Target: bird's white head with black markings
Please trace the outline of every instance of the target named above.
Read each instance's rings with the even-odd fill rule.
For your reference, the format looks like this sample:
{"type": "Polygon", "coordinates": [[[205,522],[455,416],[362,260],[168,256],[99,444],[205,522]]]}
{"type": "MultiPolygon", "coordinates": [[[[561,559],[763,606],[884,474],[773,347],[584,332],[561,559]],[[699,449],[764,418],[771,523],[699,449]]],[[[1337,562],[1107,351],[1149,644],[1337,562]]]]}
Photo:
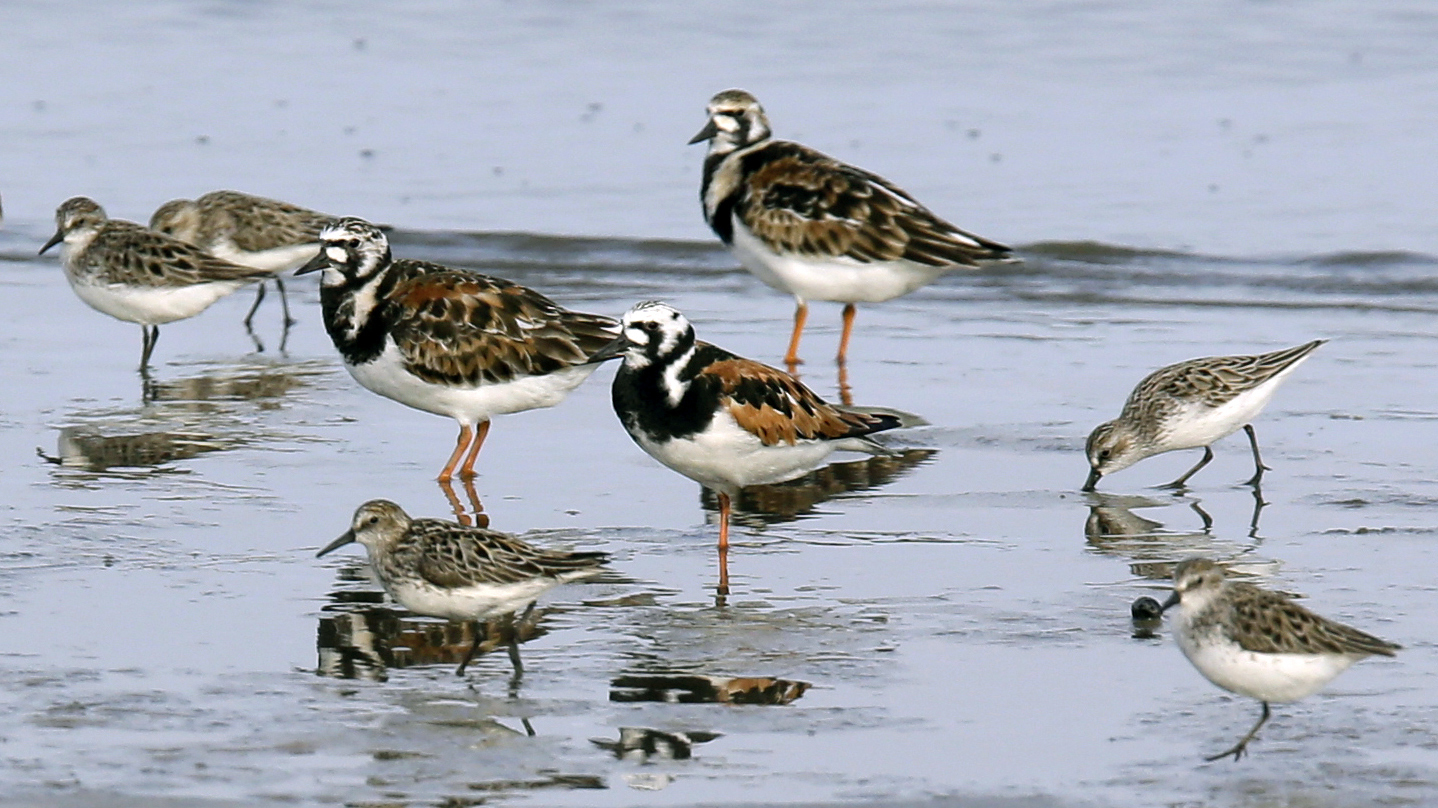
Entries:
{"type": "Polygon", "coordinates": [[[709,154],[723,154],[767,140],[771,135],[771,130],[762,106],[752,94],[740,89],[729,89],[716,94],[709,103],[707,109],[709,119],[703,129],[690,140],[690,144],[709,141],[709,154]]]}
{"type": "Polygon", "coordinates": [[[334,287],[362,284],[390,265],[392,258],[387,238],[381,229],[367,221],[356,217],[345,217],[328,224],[320,233],[321,249],[312,260],[296,271],[297,275],[323,270],[321,286],[334,287]]]}
{"type": "Polygon", "coordinates": [[[655,364],[671,364],[694,349],[695,340],[694,329],[682,313],[670,305],[655,300],[638,303],[621,317],[619,337],[591,356],[590,361],[595,363],[622,356],[627,367],[636,370],[655,364]]]}

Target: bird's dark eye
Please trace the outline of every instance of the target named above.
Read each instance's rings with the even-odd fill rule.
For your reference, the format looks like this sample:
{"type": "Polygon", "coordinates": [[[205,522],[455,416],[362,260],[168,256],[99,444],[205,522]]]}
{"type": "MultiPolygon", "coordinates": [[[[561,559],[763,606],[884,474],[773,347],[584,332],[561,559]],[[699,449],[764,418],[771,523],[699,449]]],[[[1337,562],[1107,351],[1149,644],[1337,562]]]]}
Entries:
{"type": "Polygon", "coordinates": [[[1111,455],[1111,451],[1108,449],[1103,449],[1098,452],[1098,459],[1101,461],[1107,460],[1111,455]]]}
{"type": "Polygon", "coordinates": [[[647,331],[652,332],[656,332],[660,329],[658,323],[651,321],[642,324],[642,328],[647,331]]]}
{"type": "Polygon", "coordinates": [[[376,516],[372,516],[367,520],[367,524],[373,525],[378,523],[380,517],[376,516]]]}

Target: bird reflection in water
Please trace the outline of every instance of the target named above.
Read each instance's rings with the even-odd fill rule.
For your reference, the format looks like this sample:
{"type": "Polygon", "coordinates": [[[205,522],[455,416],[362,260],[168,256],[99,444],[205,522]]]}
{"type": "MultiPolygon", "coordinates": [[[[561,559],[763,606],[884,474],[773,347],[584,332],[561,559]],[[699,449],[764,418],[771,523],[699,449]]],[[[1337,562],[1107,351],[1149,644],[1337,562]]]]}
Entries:
{"type": "Polygon", "coordinates": [[[755,705],[781,705],[788,704],[801,697],[810,686],[807,682],[766,677],[728,677],[692,674],[624,674],[611,680],[610,702],[721,703],[755,705]]]}
{"type": "Polygon", "coordinates": [[[229,410],[232,402],[255,402],[263,409],[277,408],[285,396],[295,389],[305,386],[312,378],[335,371],[321,362],[277,363],[254,363],[237,366],[223,366],[213,371],[176,379],[160,381],[147,376],[143,383],[143,399],[145,403],[161,405],[167,411],[209,414],[229,410]]]}
{"type": "MultiPolygon", "coordinates": [[[[932,449],[906,449],[887,455],[878,455],[854,461],[832,463],[794,479],[779,483],[743,488],[733,500],[731,518],[738,523],[751,527],[796,520],[811,513],[821,503],[848,494],[869,491],[891,483],[932,459],[938,452],[932,449]]],[[[714,492],[706,488],[701,490],[701,505],[708,512],[718,514],[718,502],[714,492]]]]}
{"type": "Polygon", "coordinates": [[[117,469],[143,469],[161,466],[172,461],[187,459],[203,453],[229,448],[233,444],[209,435],[179,432],[146,432],[126,434],[104,434],[98,426],[86,425],[61,428],[58,441],[58,455],[52,456],[37,448],[38,456],[50,463],[69,469],[80,469],[96,473],[117,469]]]}
{"type": "Polygon", "coordinates": [[[477,493],[473,478],[464,478],[461,483],[473,511],[466,511],[464,505],[457,495],[450,480],[446,479],[439,479],[437,483],[444,494],[448,504],[459,524],[469,527],[488,528],[490,524],[490,516],[484,512],[483,505],[477,493]]]}
{"type": "Polygon", "coordinates": [[[1254,574],[1274,568],[1276,562],[1253,557],[1257,544],[1241,544],[1217,538],[1212,532],[1213,518],[1196,502],[1187,503],[1202,525],[1198,530],[1180,531],[1165,529],[1164,524],[1134,513],[1134,509],[1173,506],[1172,500],[1159,500],[1138,496],[1095,493],[1089,495],[1089,513],[1085,522],[1084,533],[1090,548],[1094,552],[1127,558],[1132,575],[1151,580],[1169,582],[1175,566],[1184,559],[1197,555],[1225,557],[1254,574]]]}
{"type": "Polygon", "coordinates": [[[614,754],[616,758],[645,764],[654,760],[686,760],[692,758],[692,747],[722,737],[721,733],[702,731],[680,731],[672,732],[649,728],[633,727],[620,727],[618,741],[600,738],[590,738],[591,743],[614,754]]]}
{"type": "MultiPolygon", "coordinates": [[[[511,613],[479,623],[439,621],[383,604],[383,592],[341,589],[330,593],[331,603],[319,620],[317,640],[318,656],[317,675],[336,678],[387,682],[389,670],[432,665],[458,665],[472,655],[479,658],[501,648],[512,651],[510,690],[516,694],[523,667],[515,665],[518,645],[546,635],[545,617],[556,610],[552,607],[534,609],[521,616],[511,613]]],[[[348,577],[369,581],[361,567],[353,567],[348,577]]]]}

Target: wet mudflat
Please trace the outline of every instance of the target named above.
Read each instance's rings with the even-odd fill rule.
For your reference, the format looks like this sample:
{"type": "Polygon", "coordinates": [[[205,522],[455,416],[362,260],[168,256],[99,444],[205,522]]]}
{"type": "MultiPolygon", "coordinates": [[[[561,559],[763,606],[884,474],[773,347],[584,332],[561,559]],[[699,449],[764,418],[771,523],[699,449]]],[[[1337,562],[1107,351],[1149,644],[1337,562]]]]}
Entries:
{"type": "MultiPolygon", "coordinates": [[[[475,509],[462,485],[447,493],[430,479],[451,448],[453,425],[365,393],[338,366],[319,324],[314,287],[295,283],[300,320],[280,354],[275,318],[262,317],[260,354],[238,323],[249,301],[243,292],[193,321],[164,328],[150,385],[132,371],[139,335],[79,308],[55,267],[26,257],[11,235],[0,270],[13,364],[0,427],[7,520],[0,569],[5,647],[0,659],[0,792],[43,805],[102,795],[369,805],[766,803],[987,797],[1059,804],[1418,805],[1435,792],[1432,583],[1435,484],[1429,462],[1438,414],[1416,391],[1433,371],[1431,326],[1438,309],[1426,259],[1238,262],[1048,245],[1029,250],[1025,266],[953,278],[896,303],[864,310],[848,376],[856,400],[922,412],[934,425],[889,437],[896,458],[849,458],[794,485],[746,493],[731,562],[733,594],[716,603],[713,512],[697,486],[656,465],[632,445],[609,411],[606,369],[558,408],[497,420],[474,489],[490,525],[545,543],[612,552],[613,574],[550,592],[520,635],[527,673],[514,682],[501,642],[458,680],[452,664],[471,636],[384,604],[358,555],[312,559],[364,499],[385,496],[422,515],[475,509]],[[1192,670],[1164,632],[1136,640],[1127,607],[1140,594],[1160,595],[1172,563],[1197,553],[1218,557],[1261,584],[1301,594],[1316,609],[1407,645],[1397,660],[1365,661],[1322,695],[1281,709],[1243,763],[1200,763],[1247,728],[1257,705],[1221,694],[1192,670]],[[1217,458],[1182,496],[1147,487],[1177,475],[1193,458],[1167,455],[1105,479],[1098,495],[1082,495],[1082,438],[1150,367],[1196,354],[1275,348],[1319,335],[1334,340],[1289,381],[1257,426],[1270,466],[1256,527],[1243,440],[1220,443],[1217,458]]],[[[690,314],[702,337],[772,362],[780,351],[790,306],[707,247],[614,241],[581,243],[400,232],[397,251],[503,272],[574,307],[617,313],[637,299],[662,295],[690,314]]],[[[834,313],[817,312],[804,379],[836,398],[834,313]]]]}
{"type": "MultiPolygon", "coordinates": [[[[146,2],[71,7],[36,4],[7,8],[0,123],[7,142],[0,237],[0,502],[0,803],[37,806],[902,804],[984,806],[1333,806],[1430,804],[1438,790],[1434,593],[1437,261],[1431,257],[1436,13],[1401,3],[1263,4],[823,4],[774,15],[770,3],[415,5],[146,2]],[[566,305],[617,315],[639,299],[665,298],[685,311],[704,338],[765,362],[780,357],[792,303],[736,269],[699,220],[699,147],[685,148],[710,94],[735,85],[763,100],[778,132],[884,174],[960,225],[1019,247],[1024,265],[945,280],[900,301],[862,308],[847,377],[856,401],[923,413],[933,426],[890,436],[894,458],[847,458],[794,484],[747,492],[739,499],[730,597],[717,603],[712,500],[634,448],[609,409],[606,369],[557,408],[498,420],[472,492],[431,482],[452,447],[454,425],[371,395],[347,378],[321,328],[313,281],[291,283],[299,325],[282,341],[272,300],[258,314],[258,344],[240,326],[249,291],[162,331],[150,384],[134,373],[140,331],[84,308],[51,259],[34,258],[61,200],[88,193],[119,217],[142,220],[164,200],[230,187],[397,225],[397,253],[476,268],[538,287],[566,305]],[[1128,604],[1162,591],[1173,562],[1197,554],[1406,647],[1395,660],[1368,660],[1304,703],[1280,707],[1244,762],[1201,763],[1251,726],[1258,706],[1216,690],[1190,667],[1163,630],[1136,638],[1128,604]],[[613,574],[550,592],[527,624],[487,626],[486,654],[461,681],[452,669],[471,634],[394,609],[369,580],[359,548],[314,560],[363,500],[389,497],[417,516],[475,515],[536,542],[611,552],[613,574]],[[1190,453],[1148,460],[1083,495],[1082,439],[1149,369],[1190,356],[1270,350],[1319,337],[1332,339],[1289,381],[1256,425],[1270,466],[1256,520],[1247,446],[1232,437],[1181,496],[1154,489],[1192,464],[1190,453]],[[514,682],[502,644],[516,630],[526,674],[514,682]]],[[[815,305],[803,378],[833,399],[837,306],[815,305]]]]}

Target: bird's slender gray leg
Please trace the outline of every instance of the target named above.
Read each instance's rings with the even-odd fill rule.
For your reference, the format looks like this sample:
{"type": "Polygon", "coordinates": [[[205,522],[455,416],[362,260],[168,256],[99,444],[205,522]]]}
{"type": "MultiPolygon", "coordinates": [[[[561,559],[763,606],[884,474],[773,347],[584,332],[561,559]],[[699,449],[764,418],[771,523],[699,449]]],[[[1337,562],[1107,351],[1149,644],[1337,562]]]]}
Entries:
{"type": "Polygon", "coordinates": [[[252,319],[264,298],[266,293],[266,286],[264,280],[256,284],[257,293],[252,305],[243,321],[247,329],[252,328],[252,319]]]}
{"type": "Polygon", "coordinates": [[[471,623],[473,634],[474,632],[474,640],[468,652],[456,670],[455,676],[463,676],[468,665],[475,656],[483,640],[486,636],[485,630],[485,625],[477,621],[471,623]]]}
{"type": "Polygon", "coordinates": [[[1214,456],[1211,447],[1204,446],[1204,455],[1198,463],[1179,478],[1168,484],[1160,487],[1172,489],[1180,489],[1184,487],[1188,479],[1205,466],[1212,460],[1214,456]]]}
{"type": "Polygon", "coordinates": [[[1244,483],[1257,487],[1261,481],[1264,471],[1272,469],[1263,464],[1259,451],[1255,432],[1251,424],[1244,425],[1244,429],[1250,441],[1256,470],[1254,476],[1244,483]]]}
{"type": "Polygon", "coordinates": [[[277,277],[273,280],[281,297],[285,330],[287,331],[289,327],[297,323],[297,320],[293,319],[288,306],[286,290],[281,279],[277,277]]]}
{"type": "Polygon", "coordinates": [[[1268,702],[1262,702],[1262,711],[1260,719],[1246,735],[1233,747],[1218,754],[1204,758],[1209,763],[1223,758],[1232,755],[1236,762],[1245,752],[1248,744],[1270,717],[1270,708],[1268,702]]]}
{"type": "Polygon", "coordinates": [[[158,339],[158,325],[142,325],[142,356],[140,364],[140,369],[144,372],[148,367],[153,350],[158,339]]]}

